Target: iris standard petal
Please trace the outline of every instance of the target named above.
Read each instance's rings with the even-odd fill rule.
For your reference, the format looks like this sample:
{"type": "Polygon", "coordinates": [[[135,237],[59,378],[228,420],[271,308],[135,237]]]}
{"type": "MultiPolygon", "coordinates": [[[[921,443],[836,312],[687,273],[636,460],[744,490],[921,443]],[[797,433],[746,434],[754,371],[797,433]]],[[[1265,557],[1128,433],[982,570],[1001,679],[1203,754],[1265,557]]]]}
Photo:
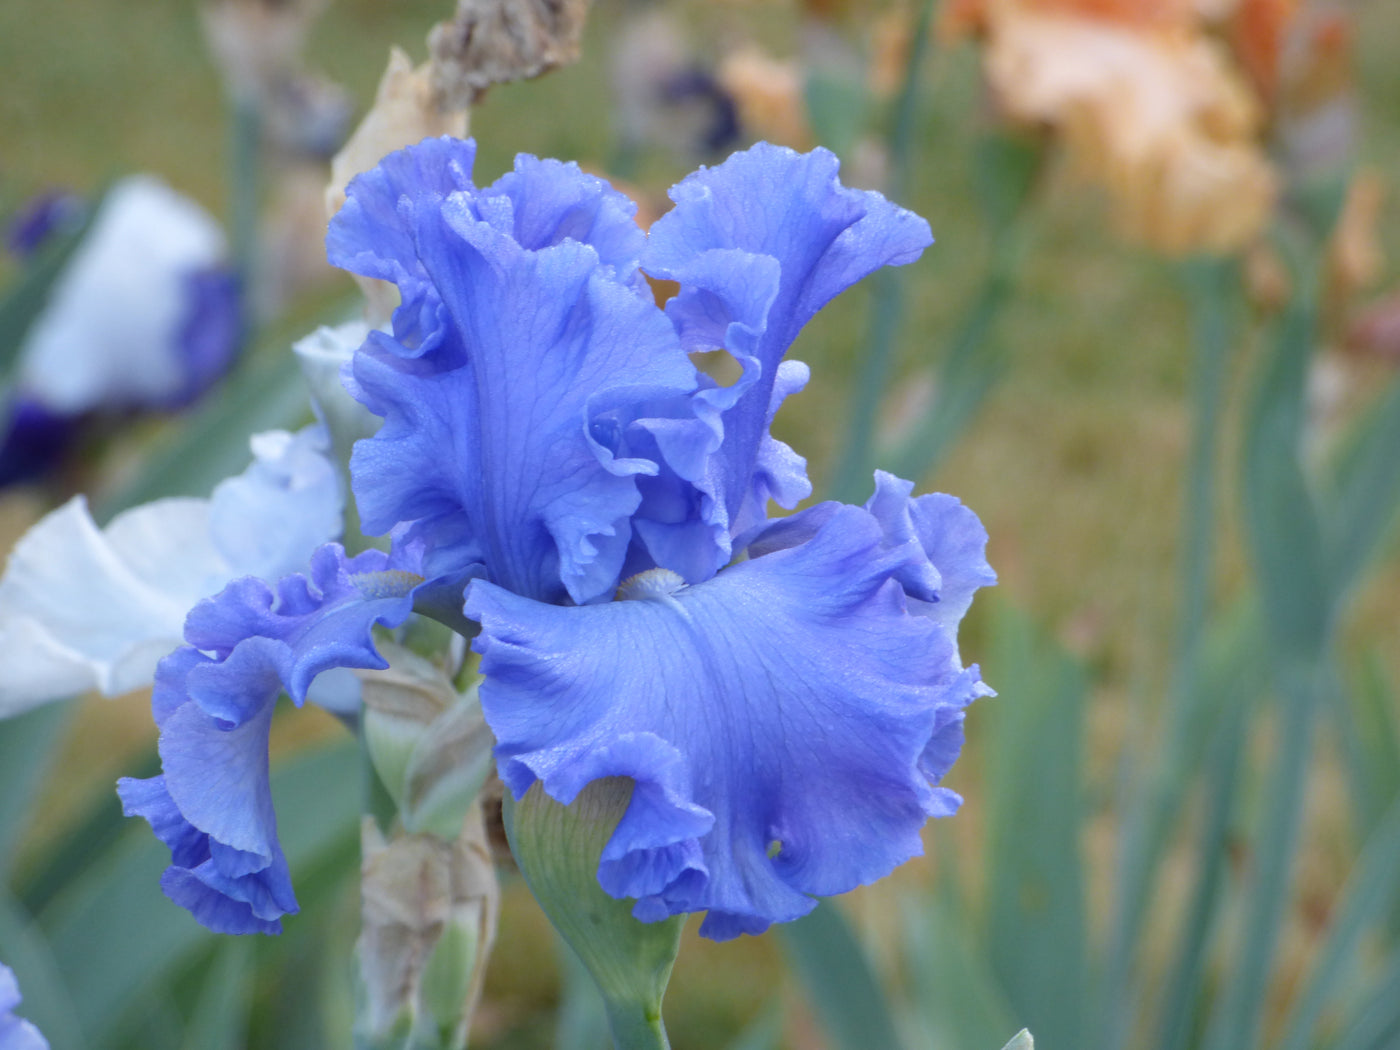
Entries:
{"type": "Polygon", "coordinates": [[[599,878],[613,895],[639,897],[635,914],[644,919],[707,909],[701,932],[718,940],[798,917],[815,906],[810,896],[836,894],[881,877],[921,850],[919,831],[929,814],[948,812],[957,797],[928,783],[922,759],[934,734],[976,694],[976,675],[952,666],[952,641],[933,619],[908,614],[896,573],[922,554],[913,544],[889,548],[878,522],[862,508],[839,507],[805,543],[730,567],[708,581],[688,588],[676,575],[658,569],[623,588],[639,599],[577,608],[545,606],[479,580],[470,585],[465,611],[483,625],[474,647],[482,654],[482,705],[497,739],[500,776],[518,798],[538,778],[548,793],[565,804],[591,779],[626,775],[638,783],[633,802],[604,854],[599,878]]]}
{"type": "Polygon", "coordinates": [[[511,235],[525,249],[537,250],[570,240],[594,247],[603,266],[609,268],[616,279],[650,295],[647,284],[636,269],[647,238],[635,220],[637,206],[631,199],[611,187],[606,180],[585,173],[574,163],[519,154],[512,169],[476,199],[479,217],[511,235]],[[508,211],[491,201],[492,197],[511,203],[508,211]],[[508,221],[499,223],[497,215],[508,221]]]}
{"type": "Polygon", "coordinates": [[[331,221],[327,241],[330,263],[358,274],[395,283],[402,301],[393,318],[393,340],[373,337],[374,346],[410,359],[436,350],[442,333],[444,292],[426,270],[419,254],[420,226],[437,221],[448,199],[530,251],[570,241],[593,246],[608,273],[642,293],[647,287],[636,266],[645,238],[634,218],[636,205],[600,178],[583,173],[576,164],[519,155],[512,170],[487,189],[477,190],[471,180],[476,143],[442,136],[389,154],[373,169],[350,181],[346,204],[331,221]]]}
{"type": "Polygon", "coordinates": [[[354,378],[366,405],[386,420],[375,438],[358,443],[352,460],[353,484],[366,531],[382,532],[405,520],[419,522],[415,534],[428,545],[427,573],[476,572],[520,594],[552,601],[594,599],[615,587],[630,537],[628,520],[640,500],[634,475],[656,472],[655,462],[616,454],[623,448],[608,438],[631,423],[633,405],[683,396],[694,387],[694,369],[677,345],[674,333],[652,303],[613,279],[593,248],[570,240],[534,252],[521,247],[514,237],[477,218],[471,201],[458,194],[433,213],[422,212],[415,236],[420,260],[445,305],[447,321],[440,358],[459,362],[449,370],[413,368],[395,356],[361,352],[354,361],[354,378]]]}
{"type": "Polygon", "coordinates": [[[118,788],[127,814],[145,817],[173,855],[161,884],[169,897],[217,932],[278,932],[280,916],[297,910],[286,861],[278,840],[269,782],[268,734],[276,699],[283,688],[300,705],[318,674],[334,668],[382,668],[387,666],[373,646],[373,625],[398,626],[411,612],[414,588],[422,582],[410,553],[391,555],[372,550],[349,560],[334,543],[315,552],[309,576],[285,577],[275,589],[252,577],[240,579],[192,610],[185,625],[188,644],[160,662],[151,704],[160,730],[161,776],[147,780],[122,779],[118,788]]]}
{"type": "Polygon", "coordinates": [[[475,149],[474,141],[446,137],[425,139],[418,146],[389,153],[374,168],[351,179],[346,191],[346,201],[330,222],[327,235],[327,255],[331,264],[362,276],[388,281],[398,287],[401,300],[392,317],[397,346],[405,356],[417,356],[433,348],[440,325],[438,296],[417,257],[414,227],[417,202],[439,202],[451,193],[471,189],[475,149]]]}
{"type": "MultiPolygon", "coordinates": [[[[720,455],[728,487],[721,502],[730,526],[736,530],[761,520],[765,495],[750,488],[765,446],[775,390],[780,386],[779,363],[801,328],[833,296],[880,267],[910,263],[933,241],[926,222],[876,193],[843,187],[838,180],[838,159],[825,149],[803,154],[762,142],[711,169],[701,169],[671,189],[676,206],[652,226],[642,266],[652,275],[679,281],[681,290],[666,307],[688,351],[727,349],[745,369],[734,404],[724,412],[725,438],[720,455]]],[[[785,457],[787,489],[793,486],[791,457],[785,457]]]]}

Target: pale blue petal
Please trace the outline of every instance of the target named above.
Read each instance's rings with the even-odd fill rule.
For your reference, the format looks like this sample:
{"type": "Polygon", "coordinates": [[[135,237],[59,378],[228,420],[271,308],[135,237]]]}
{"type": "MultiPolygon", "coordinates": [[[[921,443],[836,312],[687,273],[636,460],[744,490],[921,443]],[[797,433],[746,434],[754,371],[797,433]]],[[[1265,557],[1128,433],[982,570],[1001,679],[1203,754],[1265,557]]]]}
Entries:
{"type": "Polygon", "coordinates": [[[22,1001],[17,981],[13,972],[0,962],[0,1050],[49,1050],[48,1042],[34,1025],[22,1018],[11,1013],[22,1001]]]}
{"type": "Polygon", "coordinates": [[[929,814],[947,812],[950,800],[928,782],[924,755],[937,731],[976,694],[976,683],[952,664],[952,641],[931,618],[908,615],[896,573],[922,555],[915,546],[888,547],[878,522],[861,508],[839,507],[805,543],[732,566],[707,582],[687,587],[658,575],[646,598],[575,608],[547,607],[478,580],[468,589],[467,614],[481,621],[482,706],[497,737],[501,778],[518,797],[538,778],[551,795],[567,803],[589,780],[614,774],[637,781],[635,800],[603,854],[599,881],[614,895],[639,897],[635,913],[646,920],[680,912],[709,911],[701,933],[721,939],[798,917],[814,906],[813,895],[831,895],[879,878],[921,850],[919,831],[929,814]]]}
{"type": "MultiPolygon", "coordinates": [[[[556,245],[567,239],[594,247],[601,263],[616,279],[650,295],[645,279],[636,271],[646,237],[635,220],[636,204],[601,178],[584,173],[574,163],[519,154],[512,171],[501,177],[481,197],[499,197],[510,201],[509,224],[503,230],[529,251],[556,245]]],[[[484,213],[489,206],[484,203],[479,206],[484,213]]]]}
{"type": "MultiPolygon", "coordinates": [[[[883,471],[875,471],[875,491],[864,507],[880,522],[886,547],[916,546],[921,553],[895,574],[908,596],[910,612],[935,619],[953,639],[977,589],[995,584],[996,576],[985,556],[988,534],[976,515],[954,497],[940,492],[912,497],[913,483],[883,471]]],[[[842,506],[830,500],[784,518],[766,521],[744,533],[736,540],[736,549],[746,549],[752,558],[807,542],[842,506]]]]}
{"type": "Polygon", "coordinates": [[[911,600],[911,610],[932,617],[954,637],[977,589],[995,584],[996,576],[985,556],[988,534],[975,513],[950,494],[933,493],[911,498],[914,484],[883,471],[875,472],[876,491],[865,506],[880,521],[890,543],[915,542],[925,556],[903,581],[911,600]],[[930,582],[935,593],[927,593],[930,582]]]}
{"type": "Polygon", "coordinates": [[[688,352],[725,349],[743,365],[743,378],[731,389],[734,403],[725,409],[722,477],[727,485],[721,503],[726,526],[737,532],[761,520],[768,497],[790,499],[805,488],[798,480],[796,457],[767,447],[767,429],[781,385],[779,363],[802,327],[832,297],[881,266],[911,263],[932,240],[926,222],[875,193],[841,187],[836,156],[822,149],[805,154],[762,143],[712,169],[701,169],[671,190],[676,207],[653,225],[642,264],[649,274],[678,281],[682,290],[666,306],[688,352]]]}
{"type": "Polygon", "coordinates": [[[211,715],[238,724],[260,707],[267,689],[285,688],[295,703],[303,703],[309,684],[320,672],[338,667],[382,668],[386,666],[373,646],[373,625],[398,626],[412,609],[414,587],[423,582],[413,569],[396,564],[392,557],[374,549],[348,560],[338,544],[329,544],[314,553],[309,576],[297,574],[282,579],[274,589],[254,577],[235,581],[216,597],[197,604],[186,620],[185,637],[191,646],[214,657],[189,669],[186,686],[192,699],[211,715]]]}
{"type": "Polygon", "coordinates": [[[330,441],[322,426],[314,425],[294,434],[282,430],[255,434],[251,440],[254,461],[246,471],[215,486],[210,500],[209,525],[211,537],[228,564],[231,576],[251,575],[270,580],[305,569],[312,551],[341,535],[344,499],[335,467],[329,457],[330,441]]]}
{"type": "Polygon", "coordinates": [[[435,350],[443,333],[442,301],[448,293],[436,286],[418,254],[422,225],[435,223],[450,198],[453,209],[463,209],[528,250],[542,249],[570,240],[593,247],[607,273],[641,292],[646,284],[635,268],[645,237],[635,221],[635,205],[603,180],[584,173],[574,164],[519,155],[514,168],[487,190],[476,190],[471,179],[476,143],[443,136],[388,154],[374,169],[354,178],[347,189],[347,202],[331,221],[327,242],[330,263],[361,275],[393,282],[399,289],[402,303],[393,316],[393,340],[372,333],[372,345],[392,354],[413,358],[435,350]]]}
{"type": "Polygon", "coordinates": [[[167,498],[126,510],[99,531],[80,495],[44,517],[19,540],[0,580],[0,641],[12,656],[6,677],[0,683],[0,718],[30,706],[95,688],[111,696],[149,685],[158,661],[179,645],[186,613],[196,602],[222,589],[232,579],[250,573],[271,579],[306,568],[312,551],[341,532],[343,495],[318,426],[294,435],[278,430],[252,436],[254,461],[244,473],[219,484],[210,500],[167,498]]]}

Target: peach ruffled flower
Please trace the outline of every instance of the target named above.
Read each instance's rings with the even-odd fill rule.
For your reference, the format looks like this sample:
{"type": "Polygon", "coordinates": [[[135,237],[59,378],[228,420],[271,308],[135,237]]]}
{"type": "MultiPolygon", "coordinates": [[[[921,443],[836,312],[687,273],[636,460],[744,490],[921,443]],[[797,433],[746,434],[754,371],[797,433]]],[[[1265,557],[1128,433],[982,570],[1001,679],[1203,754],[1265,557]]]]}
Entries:
{"type": "Polygon", "coordinates": [[[754,137],[798,148],[808,148],[813,137],[807,122],[802,71],[797,63],[773,58],[750,44],[730,52],[722,62],[717,78],[724,90],[733,98],[738,109],[742,126],[754,137]]]}
{"type": "Polygon", "coordinates": [[[1015,120],[1053,128],[1062,138],[1078,173],[1108,189],[1127,232],[1169,252],[1237,250],[1252,241],[1268,218],[1276,193],[1276,177],[1259,142],[1263,116],[1252,92],[1215,43],[1199,32],[1197,4],[1183,0],[964,0],[951,8],[943,28],[952,33],[978,32],[985,37],[985,70],[1000,105],[1015,120]]]}

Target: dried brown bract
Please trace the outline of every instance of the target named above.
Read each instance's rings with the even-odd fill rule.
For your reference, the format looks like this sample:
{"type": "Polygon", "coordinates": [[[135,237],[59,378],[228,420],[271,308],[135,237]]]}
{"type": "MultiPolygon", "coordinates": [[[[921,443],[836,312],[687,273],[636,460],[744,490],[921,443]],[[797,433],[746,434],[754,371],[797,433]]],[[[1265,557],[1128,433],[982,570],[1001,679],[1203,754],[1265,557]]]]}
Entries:
{"type": "Polygon", "coordinates": [[[366,996],[366,1020],[372,1036],[381,1036],[406,1017],[416,1028],[428,1020],[435,1027],[457,1028],[453,1045],[466,1045],[466,1033],[478,1000],[496,930],[499,892],[479,809],[471,810],[459,838],[451,843],[431,835],[397,833],[387,840],[368,817],[362,827],[362,931],[358,948],[366,996]],[[439,987],[442,972],[466,981],[452,988],[439,987]]]}
{"type": "Polygon", "coordinates": [[[472,105],[494,84],[532,78],[577,60],[589,0],[459,0],[455,18],[435,26],[428,38],[433,88],[447,108],[465,108],[472,105]]]}

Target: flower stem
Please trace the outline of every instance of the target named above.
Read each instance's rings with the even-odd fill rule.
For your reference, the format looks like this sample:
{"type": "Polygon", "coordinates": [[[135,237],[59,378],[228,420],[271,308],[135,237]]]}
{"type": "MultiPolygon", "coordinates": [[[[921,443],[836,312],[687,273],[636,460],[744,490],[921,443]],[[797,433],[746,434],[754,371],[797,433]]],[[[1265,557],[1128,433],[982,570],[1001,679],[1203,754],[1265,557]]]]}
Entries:
{"type": "Polygon", "coordinates": [[[620,1003],[611,1000],[606,1005],[608,1019],[616,1050],[671,1050],[660,1012],[648,1009],[645,1004],[638,1002],[620,1003]]]}
{"type": "Polygon", "coordinates": [[[531,891],[560,935],[577,955],[601,993],[617,1050],[670,1050],[662,1020],[662,1000],[680,944],[685,915],[644,923],[632,916],[634,901],[610,897],[597,882],[601,854],[630,803],[634,783],[626,777],[605,777],[590,782],[567,807],[548,796],[537,781],[519,801],[507,790],[504,802],[505,822],[511,850],[531,891]]]}
{"type": "Polygon", "coordinates": [[[1260,1037],[1277,947],[1284,930],[1301,829],[1304,794],[1318,710],[1332,689],[1330,670],[1341,596],[1327,571],[1327,548],[1319,509],[1301,464],[1308,369],[1317,338],[1318,252],[1311,245],[1297,263],[1294,300],[1280,321],[1276,348],[1261,374],[1248,418],[1243,454],[1245,526],[1269,632],[1273,681],[1279,700],[1280,737],[1265,790],[1263,812],[1254,843],[1244,919],[1230,979],[1221,994],[1203,1046],[1211,1050],[1255,1047],[1260,1037]]]}
{"type": "MultiPolygon", "coordinates": [[[[875,429],[881,401],[892,371],[895,343],[904,312],[904,277],[901,269],[895,268],[877,272],[872,296],[870,330],[866,343],[867,352],[859,374],[852,401],[851,420],[843,453],[834,474],[832,490],[835,499],[852,502],[869,488],[875,429]]],[[[920,73],[927,50],[933,2],[929,0],[922,7],[914,32],[889,138],[890,172],[890,196],[897,201],[904,199],[909,184],[920,73]]]]}
{"type": "Polygon", "coordinates": [[[992,259],[981,285],[958,325],[938,367],[935,406],[894,455],[891,468],[896,475],[919,482],[939,465],[996,381],[1004,363],[1002,355],[983,352],[996,320],[1016,288],[1019,266],[1019,240],[1008,234],[994,246],[992,259]]]}
{"type": "Polygon", "coordinates": [[[1195,357],[1192,387],[1193,423],[1182,524],[1181,580],[1172,677],[1166,710],[1166,744],[1161,761],[1147,783],[1138,786],[1129,803],[1119,867],[1116,908],[1104,969],[1102,1048],[1121,1046],[1131,1005],[1130,987],[1135,951],[1170,830],[1186,783],[1179,774],[1187,749],[1194,748],[1201,650],[1208,610],[1214,551],[1218,450],[1229,353],[1234,336],[1234,304],[1238,284],[1234,264],[1227,260],[1202,258],[1187,265],[1184,276],[1193,315],[1195,357]]]}
{"type": "Polygon", "coordinates": [[[261,164],[263,120],[258,100],[250,96],[234,96],[230,102],[229,160],[230,196],[229,212],[231,256],[239,291],[239,333],[243,346],[247,346],[253,331],[252,295],[258,250],[257,236],[260,207],[261,164]]]}

